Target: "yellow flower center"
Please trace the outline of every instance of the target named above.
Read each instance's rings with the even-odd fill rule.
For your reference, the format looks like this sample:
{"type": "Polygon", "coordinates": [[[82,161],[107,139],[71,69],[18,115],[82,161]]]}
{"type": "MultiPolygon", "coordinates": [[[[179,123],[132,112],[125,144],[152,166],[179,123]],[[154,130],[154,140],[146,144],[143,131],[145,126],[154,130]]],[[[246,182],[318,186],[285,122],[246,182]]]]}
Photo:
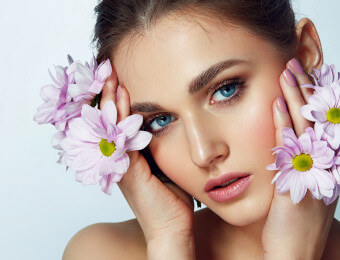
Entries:
{"type": "Polygon", "coordinates": [[[329,122],[336,124],[340,123],[340,108],[331,108],[327,113],[327,118],[329,122]]]}
{"type": "Polygon", "coordinates": [[[112,155],[116,149],[115,144],[114,142],[110,143],[107,143],[109,142],[105,139],[102,139],[99,144],[100,149],[103,155],[108,157],[112,155]]]}
{"type": "Polygon", "coordinates": [[[299,171],[306,171],[310,169],[313,165],[313,161],[310,155],[302,153],[303,154],[298,155],[294,157],[292,162],[294,167],[299,171]]]}

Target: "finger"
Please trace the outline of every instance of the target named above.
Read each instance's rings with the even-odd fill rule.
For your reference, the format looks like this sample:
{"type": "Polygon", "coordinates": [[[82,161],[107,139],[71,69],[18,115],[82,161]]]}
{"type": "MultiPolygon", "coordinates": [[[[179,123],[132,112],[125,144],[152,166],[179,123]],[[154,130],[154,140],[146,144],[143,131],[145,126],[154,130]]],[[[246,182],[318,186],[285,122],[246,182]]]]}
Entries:
{"type": "Polygon", "coordinates": [[[133,201],[135,198],[136,207],[140,203],[144,202],[139,200],[144,198],[140,195],[143,194],[143,189],[146,187],[150,188],[150,187],[156,186],[155,182],[157,182],[156,177],[152,175],[147,163],[146,163],[144,157],[143,159],[138,151],[132,151],[128,152],[130,163],[128,170],[117,184],[130,205],[134,211],[135,207],[133,201]]]}
{"type": "MultiPolygon", "coordinates": [[[[311,84],[312,82],[310,79],[310,78],[306,72],[305,72],[297,59],[293,58],[287,63],[287,67],[293,74],[296,80],[298,85],[301,86],[305,84],[311,84]]],[[[308,97],[312,95],[313,95],[313,89],[309,88],[300,88],[300,90],[304,99],[307,104],[308,102],[308,97]]]]}
{"type": "Polygon", "coordinates": [[[292,123],[297,137],[304,133],[307,127],[313,127],[313,123],[302,116],[299,109],[306,104],[299,87],[297,82],[292,72],[288,68],[280,75],[280,82],[283,94],[286,101],[289,113],[291,117],[292,123]]]}
{"type": "Polygon", "coordinates": [[[292,128],[292,124],[290,116],[288,112],[287,106],[285,101],[283,97],[278,97],[273,104],[274,126],[275,124],[276,134],[276,142],[277,146],[283,146],[282,133],[282,129],[286,127],[288,127],[292,128]]]}
{"type": "Polygon", "coordinates": [[[193,210],[194,210],[194,206],[193,197],[192,197],[187,193],[184,191],[179,187],[173,183],[168,182],[163,184],[174,193],[178,198],[182,200],[193,210]]]}
{"type": "Polygon", "coordinates": [[[114,102],[116,102],[116,93],[118,81],[117,74],[115,68],[114,68],[111,63],[112,68],[112,72],[110,76],[107,78],[102,90],[102,95],[99,108],[100,107],[101,109],[105,104],[106,102],[111,100],[114,102]]]}
{"type": "Polygon", "coordinates": [[[117,122],[119,122],[123,120],[130,115],[130,99],[129,94],[126,88],[119,85],[117,89],[117,122]]]}

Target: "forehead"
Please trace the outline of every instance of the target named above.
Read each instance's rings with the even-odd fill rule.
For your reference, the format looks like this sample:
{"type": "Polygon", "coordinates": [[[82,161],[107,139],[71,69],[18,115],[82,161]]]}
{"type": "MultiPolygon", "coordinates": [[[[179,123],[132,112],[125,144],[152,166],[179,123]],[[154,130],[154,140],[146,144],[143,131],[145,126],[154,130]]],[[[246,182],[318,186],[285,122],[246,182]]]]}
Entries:
{"type": "Polygon", "coordinates": [[[187,88],[193,77],[205,70],[206,68],[223,60],[230,59],[235,59],[248,60],[253,63],[257,56],[254,52],[261,44],[270,46],[271,44],[252,33],[246,28],[229,23],[222,27],[218,20],[214,21],[200,18],[194,19],[174,19],[174,17],[168,16],[161,20],[146,32],[140,35],[132,35],[126,38],[121,42],[116,51],[113,58],[113,63],[117,73],[119,82],[129,91],[131,102],[148,101],[155,101],[166,92],[173,90],[177,90],[173,94],[181,96],[187,92],[187,88]]]}

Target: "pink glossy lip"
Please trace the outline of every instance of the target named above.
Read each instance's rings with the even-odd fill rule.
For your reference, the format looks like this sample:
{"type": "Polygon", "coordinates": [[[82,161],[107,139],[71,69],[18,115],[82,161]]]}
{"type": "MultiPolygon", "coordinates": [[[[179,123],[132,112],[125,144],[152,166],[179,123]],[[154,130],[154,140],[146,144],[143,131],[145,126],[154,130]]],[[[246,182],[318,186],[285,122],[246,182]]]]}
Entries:
{"type": "Polygon", "coordinates": [[[210,179],[206,184],[204,189],[206,193],[207,192],[211,191],[214,187],[224,184],[230,180],[241,177],[245,177],[250,175],[249,173],[231,172],[221,174],[218,178],[210,179]]]}

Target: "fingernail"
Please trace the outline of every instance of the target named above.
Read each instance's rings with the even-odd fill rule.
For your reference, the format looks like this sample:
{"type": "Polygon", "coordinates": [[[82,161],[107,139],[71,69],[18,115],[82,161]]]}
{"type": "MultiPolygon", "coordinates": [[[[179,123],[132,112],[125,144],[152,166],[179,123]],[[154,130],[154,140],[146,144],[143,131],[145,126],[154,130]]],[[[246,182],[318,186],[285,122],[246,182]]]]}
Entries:
{"type": "Polygon", "coordinates": [[[118,84],[116,95],[116,101],[118,102],[121,96],[122,90],[121,86],[119,85],[118,84]]]}
{"type": "Polygon", "coordinates": [[[293,71],[294,72],[298,74],[303,74],[304,72],[304,71],[299,62],[294,58],[292,59],[288,62],[290,67],[293,71]]]}
{"type": "Polygon", "coordinates": [[[287,106],[285,101],[283,97],[280,97],[276,99],[276,103],[278,108],[280,112],[285,113],[287,112],[287,106]]]}
{"type": "Polygon", "coordinates": [[[285,69],[287,70],[284,70],[283,74],[286,81],[290,86],[297,86],[297,83],[295,78],[291,71],[289,69],[285,69]]]}

